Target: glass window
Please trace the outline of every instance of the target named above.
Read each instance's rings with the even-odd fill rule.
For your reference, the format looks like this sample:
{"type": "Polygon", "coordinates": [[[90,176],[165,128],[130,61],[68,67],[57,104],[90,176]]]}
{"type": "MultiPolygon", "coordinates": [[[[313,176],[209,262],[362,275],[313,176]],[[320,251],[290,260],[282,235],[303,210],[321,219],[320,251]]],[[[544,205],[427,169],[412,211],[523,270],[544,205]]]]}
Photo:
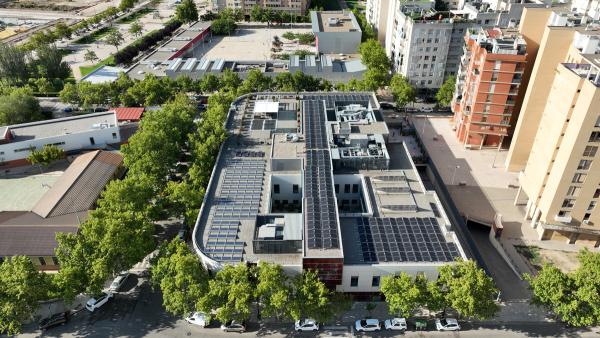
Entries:
{"type": "Polygon", "coordinates": [[[587,211],[592,211],[595,207],[597,203],[597,201],[591,201],[587,209],[587,211]]]}
{"type": "Polygon", "coordinates": [[[45,257],[38,257],[40,265],[44,266],[45,264],[46,266],[46,262],[44,258],[45,257]]]}
{"type": "Polygon", "coordinates": [[[574,205],[575,200],[571,199],[566,199],[563,201],[562,208],[572,208],[574,205]]]}
{"type": "Polygon", "coordinates": [[[577,170],[588,170],[590,167],[592,163],[592,160],[580,160],[577,170]]]}
{"type": "Polygon", "coordinates": [[[353,184],[352,188],[352,192],[354,193],[358,193],[359,191],[359,185],[357,184],[353,184]]]}
{"type": "Polygon", "coordinates": [[[274,192],[275,194],[279,194],[280,192],[280,188],[279,184],[275,184],[274,187],[274,192]]]}
{"type": "Polygon", "coordinates": [[[567,194],[568,196],[572,196],[577,197],[579,194],[582,188],[574,186],[570,186],[567,192],[567,194]]]}
{"type": "Polygon", "coordinates": [[[585,180],[588,174],[576,173],[573,178],[572,183],[583,183],[585,180]]]}
{"type": "Polygon", "coordinates": [[[372,279],[372,287],[379,287],[380,283],[380,276],[373,276],[372,279]]]}
{"type": "Polygon", "coordinates": [[[350,184],[345,184],[344,189],[344,193],[350,193],[351,189],[350,191],[350,184]]]}
{"type": "Polygon", "coordinates": [[[598,148],[597,146],[586,146],[586,147],[583,153],[583,156],[592,157],[593,157],[596,155],[598,148]]]}
{"type": "Polygon", "coordinates": [[[600,142],[600,132],[592,132],[590,135],[589,142],[600,142]]]}
{"type": "Polygon", "coordinates": [[[359,278],[358,276],[351,276],[350,286],[352,287],[356,287],[358,286],[358,282],[359,278]]]}
{"type": "Polygon", "coordinates": [[[594,194],[593,198],[599,198],[600,196],[600,189],[596,189],[596,190],[594,194]]]}
{"type": "Polygon", "coordinates": [[[339,193],[339,184],[335,184],[334,186],[335,188],[335,192],[336,194],[339,193]]]}
{"type": "Polygon", "coordinates": [[[299,192],[299,186],[296,184],[294,184],[293,187],[293,193],[295,193],[295,194],[299,192]]]}
{"type": "Polygon", "coordinates": [[[597,119],[596,124],[595,122],[595,127],[598,128],[600,128],[600,115],[597,119]]]}

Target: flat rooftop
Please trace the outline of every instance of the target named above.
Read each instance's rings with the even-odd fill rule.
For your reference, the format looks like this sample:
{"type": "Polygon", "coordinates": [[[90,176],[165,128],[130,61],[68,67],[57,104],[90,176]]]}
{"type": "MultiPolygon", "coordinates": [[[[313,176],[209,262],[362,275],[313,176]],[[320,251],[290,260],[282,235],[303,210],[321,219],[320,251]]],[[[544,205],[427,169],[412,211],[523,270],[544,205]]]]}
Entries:
{"type": "Polygon", "coordinates": [[[67,133],[72,134],[90,130],[96,128],[100,128],[104,125],[108,125],[109,127],[113,127],[117,125],[116,115],[114,111],[109,111],[76,116],[40,121],[8,126],[9,131],[11,132],[13,137],[12,142],[19,142],[28,140],[45,138],[57,136],[67,133]]]}
{"type": "Polygon", "coordinates": [[[362,32],[353,13],[349,11],[313,11],[311,14],[311,19],[313,26],[313,31],[315,32],[362,32]]]}
{"type": "Polygon", "coordinates": [[[229,134],[219,154],[194,230],[194,246],[216,262],[224,263],[268,261],[286,265],[301,265],[304,258],[344,258],[344,264],[369,264],[429,262],[449,262],[463,255],[449,222],[435,192],[426,190],[404,143],[384,144],[389,132],[379,110],[379,104],[373,93],[303,93],[299,97],[294,93],[259,93],[240,98],[232,104],[226,124],[229,134]],[[356,149],[356,156],[334,157],[333,153],[346,148],[356,149]],[[367,137],[375,132],[378,137],[367,137]]]}

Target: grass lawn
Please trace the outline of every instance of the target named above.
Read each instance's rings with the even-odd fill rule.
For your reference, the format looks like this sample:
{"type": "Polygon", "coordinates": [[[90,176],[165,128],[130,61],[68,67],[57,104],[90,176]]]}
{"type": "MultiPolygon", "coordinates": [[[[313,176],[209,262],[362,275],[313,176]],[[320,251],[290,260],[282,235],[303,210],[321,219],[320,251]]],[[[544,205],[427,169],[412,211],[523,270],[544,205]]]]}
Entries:
{"type": "Polygon", "coordinates": [[[153,9],[149,8],[144,8],[124,18],[117,20],[117,23],[122,24],[126,24],[131,23],[138,20],[140,18],[149,13],[154,11],[153,9]]]}
{"type": "Polygon", "coordinates": [[[87,44],[92,43],[100,39],[116,29],[115,27],[104,27],[104,28],[97,30],[90,34],[79,39],[74,41],[75,44],[87,44]]]}
{"type": "Polygon", "coordinates": [[[114,60],[114,56],[111,55],[111,56],[103,60],[102,60],[96,64],[91,66],[81,66],[79,67],[81,74],[82,78],[98,68],[105,65],[110,66],[114,66],[115,64],[114,60]]]}

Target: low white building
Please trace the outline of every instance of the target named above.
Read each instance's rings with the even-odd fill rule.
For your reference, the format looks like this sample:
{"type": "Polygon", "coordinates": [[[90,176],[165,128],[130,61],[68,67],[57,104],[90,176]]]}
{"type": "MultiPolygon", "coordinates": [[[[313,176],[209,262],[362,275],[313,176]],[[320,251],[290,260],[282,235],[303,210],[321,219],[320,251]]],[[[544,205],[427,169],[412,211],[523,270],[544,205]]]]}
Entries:
{"type": "Polygon", "coordinates": [[[110,144],[119,144],[121,140],[115,111],[109,111],[82,115],[0,127],[0,169],[30,164],[26,159],[32,150],[40,149],[47,145],[54,145],[63,149],[67,152],[88,149],[101,149],[110,144]]]}
{"type": "Polygon", "coordinates": [[[319,53],[330,54],[337,54],[341,53],[354,54],[358,52],[358,48],[361,42],[362,32],[356,18],[352,12],[348,11],[311,11],[311,20],[312,30],[316,38],[316,45],[319,53]]]}

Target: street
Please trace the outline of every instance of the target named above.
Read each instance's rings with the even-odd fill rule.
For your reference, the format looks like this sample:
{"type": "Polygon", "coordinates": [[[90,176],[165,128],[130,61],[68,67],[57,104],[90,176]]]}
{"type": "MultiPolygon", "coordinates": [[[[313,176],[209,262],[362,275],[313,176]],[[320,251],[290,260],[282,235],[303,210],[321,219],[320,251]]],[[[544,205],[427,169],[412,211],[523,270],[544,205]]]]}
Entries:
{"type": "MultiPolygon", "coordinates": [[[[162,307],[162,298],[159,291],[154,292],[147,279],[133,274],[118,295],[105,305],[92,313],[84,309],[73,317],[66,325],[52,328],[42,333],[32,324],[24,326],[24,333],[18,336],[23,338],[40,337],[185,337],[254,337],[258,336],[273,337],[329,337],[333,336],[352,337],[351,332],[352,320],[366,315],[362,306],[356,306],[342,317],[341,325],[336,325],[335,335],[327,333],[331,331],[330,323],[318,333],[297,333],[293,331],[293,323],[278,323],[258,324],[255,320],[249,323],[247,332],[242,334],[221,332],[216,322],[207,328],[197,327],[166,313],[162,307]]],[[[359,337],[516,337],[586,337],[598,336],[598,329],[590,330],[566,329],[560,324],[544,322],[515,322],[511,323],[493,322],[478,323],[461,322],[462,332],[441,332],[433,331],[433,320],[428,321],[428,331],[414,332],[414,325],[409,319],[409,331],[403,334],[398,332],[381,332],[355,335],[359,337]]],[[[382,315],[379,320],[385,320],[382,315]]]]}

